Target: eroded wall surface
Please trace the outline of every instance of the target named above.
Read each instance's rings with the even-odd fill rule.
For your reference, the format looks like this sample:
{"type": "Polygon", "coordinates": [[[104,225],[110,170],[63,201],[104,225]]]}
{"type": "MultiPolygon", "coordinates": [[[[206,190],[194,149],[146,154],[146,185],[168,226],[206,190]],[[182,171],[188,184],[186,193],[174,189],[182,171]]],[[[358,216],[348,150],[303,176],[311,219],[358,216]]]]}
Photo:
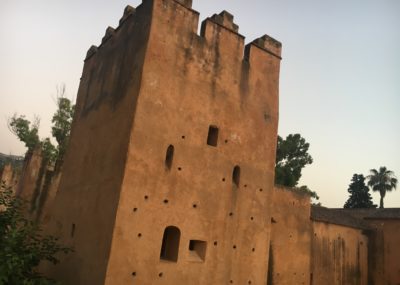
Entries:
{"type": "Polygon", "coordinates": [[[43,225],[47,224],[50,219],[51,211],[54,204],[54,200],[57,194],[60,180],[62,175],[62,171],[57,172],[51,169],[47,171],[44,182],[41,188],[40,194],[37,201],[37,207],[34,213],[34,218],[43,225]]]}
{"type": "Polygon", "coordinates": [[[370,285],[396,285],[400,284],[400,228],[400,219],[368,219],[368,221],[375,230],[375,232],[371,236],[370,255],[371,255],[369,259],[371,272],[370,273],[370,285]]]}
{"type": "Polygon", "coordinates": [[[322,284],[328,284],[337,285],[341,284],[364,285],[368,285],[368,237],[363,234],[363,230],[354,228],[321,222],[313,221],[313,227],[312,248],[311,255],[312,259],[311,284],[317,285],[322,284]]]}
{"type": "Polygon", "coordinates": [[[268,277],[269,275],[268,285],[277,285],[310,284],[310,262],[311,240],[312,230],[310,218],[310,196],[298,191],[276,186],[273,196],[273,210],[271,222],[272,226],[269,267],[268,277]]]}
{"type": "Polygon", "coordinates": [[[121,193],[106,280],[108,284],[265,284],[268,265],[271,209],[278,115],[278,92],[280,44],[271,38],[260,39],[259,46],[252,44],[248,46],[245,53],[244,38],[239,34],[230,14],[226,13],[206,19],[202,26],[201,35],[197,35],[199,14],[182,4],[171,0],[154,0],[153,4],[151,29],[137,110],[131,135],[128,156],[121,193]],[[160,259],[164,230],[169,226],[177,227],[180,232],[179,247],[176,261],[160,259]],[[191,247],[191,241],[199,241],[205,244],[204,256],[200,256],[191,247]],[[215,145],[207,145],[210,127],[219,129],[215,145]],[[172,163],[166,163],[167,151],[171,145],[174,149],[172,163]],[[240,180],[233,182],[234,166],[240,167],[240,180]]]}
{"type": "Polygon", "coordinates": [[[130,8],[125,11],[118,30],[108,28],[100,46],[90,48],[87,55],[78,92],[76,107],[68,149],[65,155],[59,189],[52,207],[51,218],[48,224],[48,232],[61,237],[61,242],[73,247],[75,251],[62,260],[56,267],[48,266],[44,271],[67,284],[103,284],[105,277],[114,226],[116,210],[119,202],[120,190],[124,172],[131,130],[141,83],[143,62],[151,20],[151,1],[146,1],[135,13],[130,8]]]}
{"type": "Polygon", "coordinates": [[[74,247],[75,252],[69,255],[56,267],[47,267],[47,273],[68,284],[265,284],[268,261],[271,211],[278,116],[278,92],[280,53],[281,44],[266,35],[245,47],[244,40],[233,21],[233,16],[226,12],[206,19],[202,26],[201,35],[197,34],[199,14],[191,9],[191,1],[147,0],[135,9],[128,6],[117,30],[108,27],[100,48],[91,47],[87,56],[78,93],[77,104],[68,150],[65,157],[60,185],[53,208],[49,231],[62,237],[61,241],[74,247]],[[166,228],[174,225],[177,251],[172,260],[165,257],[170,250],[169,246],[162,248],[166,228]]]}
{"type": "Polygon", "coordinates": [[[34,206],[34,201],[38,194],[42,181],[45,171],[45,167],[42,162],[41,152],[40,148],[36,148],[33,152],[28,152],[25,158],[21,175],[20,179],[18,183],[17,190],[16,194],[20,197],[28,202],[29,211],[31,211],[34,206]]]}
{"type": "Polygon", "coordinates": [[[16,192],[17,186],[19,179],[20,173],[16,172],[13,168],[11,164],[6,164],[0,172],[0,183],[4,183],[4,186],[7,188],[11,188],[14,193],[16,192]]]}

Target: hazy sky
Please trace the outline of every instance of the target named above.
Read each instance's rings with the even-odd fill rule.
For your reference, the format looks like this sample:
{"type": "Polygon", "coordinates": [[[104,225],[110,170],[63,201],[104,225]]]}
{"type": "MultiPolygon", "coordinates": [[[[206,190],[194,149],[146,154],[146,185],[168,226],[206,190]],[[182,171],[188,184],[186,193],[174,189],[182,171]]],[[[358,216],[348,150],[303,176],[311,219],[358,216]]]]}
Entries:
{"type": "MultiPolygon", "coordinates": [[[[247,42],[266,33],[283,43],[280,83],[280,135],[285,136],[290,133],[300,133],[311,144],[310,151],[315,161],[303,171],[303,177],[300,184],[306,184],[320,195],[322,204],[331,207],[342,207],[348,196],[347,189],[353,173],[368,174],[368,169],[386,166],[400,176],[400,0],[333,0],[329,1],[313,0],[194,0],[193,8],[201,13],[201,19],[224,10],[231,12],[247,42]]],[[[41,117],[40,137],[50,136],[50,121],[55,108],[54,98],[57,84],[66,83],[68,97],[75,99],[86,51],[93,44],[99,44],[107,26],[116,27],[126,5],[137,6],[141,1],[112,0],[107,1],[55,0],[0,0],[0,153],[24,154],[25,148],[6,128],[7,118],[15,112],[26,115],[31,119],[35,113],[41,117]]],[[[400,184],[398,190],[386,195],[385,207],[400,207],[400,184]]],[[[374,202],[379,203],[379,195],[374,194],[374,202]]]]}

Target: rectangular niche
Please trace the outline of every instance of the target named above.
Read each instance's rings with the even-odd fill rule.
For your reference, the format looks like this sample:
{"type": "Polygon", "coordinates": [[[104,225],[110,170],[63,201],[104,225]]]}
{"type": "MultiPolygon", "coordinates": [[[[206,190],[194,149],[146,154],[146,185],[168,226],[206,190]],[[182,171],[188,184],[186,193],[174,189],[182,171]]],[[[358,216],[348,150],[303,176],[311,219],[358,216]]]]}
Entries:
{"type": "Polygon", "coordinates": [[[218,127],[214,126],[215,125],[210,125],[207,139],[207,143],[208,145],[216,147],[217,146],[218,138],[218,131],[219,133],[218,127]]]}
{"type": "Polygon", "coordinates": [[[189,245],[189,253],[190,261],[199,262],[203,262],[205,261],[207,245],[207,242],[199,240],[190,240],[189,245]]]}

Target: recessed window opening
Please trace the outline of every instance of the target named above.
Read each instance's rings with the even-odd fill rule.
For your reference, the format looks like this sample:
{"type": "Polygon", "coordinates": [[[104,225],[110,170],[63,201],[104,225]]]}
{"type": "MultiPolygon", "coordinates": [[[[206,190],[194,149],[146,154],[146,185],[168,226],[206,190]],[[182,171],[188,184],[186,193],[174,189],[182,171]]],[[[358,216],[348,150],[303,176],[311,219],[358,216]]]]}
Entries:
{"type": "Polygon", "coordinates": [[[180,229],[174,226],[168,226],[165,230],[163,236],[160,254],[160,259],[168,261],[177,262],[178,258],[179,247],[180,237],[180,229]]]}
{"type": "Polygon", "coordinates": [[[70,233],[71,237],[74,237],[75,229],[75,225],[73,222],[71,229],[71,235],[70,233]]]}
{"type": "Polygon", "coordinates": [[[234,186],[239,187],[240,179],[240,168],[239,166],[235,166],[233,170],[232,177],[232,181],[234,186]]]}
{"type": "Polygon", "coordinates": [[[214,126],[215,125],[210,125],[209,128],[207,140],[207,144],[211,146],[217,146],[218,138],[218,131],[219,133],[218,127],[214,126]]]}
{"type": "Polygon", "coordinates": [[[207,242],[199,240],[190,240],[189,245],[189,251],[192,261],[205,261],[206,252],[207,246],[207,242]]]}
{"type": "Polygon", "coordinates": [[[166,152],[165,165],[168,170],[170,170],[172,165],[174,153],[174,147],[173,145],[169,145],[166,152]]]}

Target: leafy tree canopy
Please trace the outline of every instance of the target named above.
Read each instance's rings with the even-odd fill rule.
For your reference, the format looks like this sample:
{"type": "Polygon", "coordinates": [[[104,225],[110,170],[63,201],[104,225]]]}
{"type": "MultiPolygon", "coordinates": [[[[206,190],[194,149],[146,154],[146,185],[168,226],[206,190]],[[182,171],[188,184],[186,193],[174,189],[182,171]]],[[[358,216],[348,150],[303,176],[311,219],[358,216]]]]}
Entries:
{"type": "Polygon", "coordinates": [[[19,140],[25,144],[29,152],[33,151],[36,147],[40,147],[44,158],[49,162],[62,161],[64,155],[68,144],[72,121],[75,107],[71,102],[71,100],[65,97],[65,85],[61,85],[61,87],[57,89],[57,96],[56,101],[57,109],[52,118],[52,135],[57,142],[57,148],[51,143],[50,138],[47,138],[40,140],[38,133],[40,119],[36,116],[32,123],[23,115],[14,114],[8,121],[8,126],[11,132],[17,136],[19,140]]]}
{"type": "Polygon", "coordinates": [[[344,208],[376,208],[376,205],[373,204],[372,198],[369,192],[369,188],[366,186],[365,181],[365,177],[361,174],[354,174],[351,180],[351,184],[349,186],[348,191],[350,195],[348,199],[344,204],[344,208]]]}
{"type": "Polygon", "coordinates": [[[32,152],[35,148],[40,147],[42,151],[43,157],[49,161],[55,162],[56,157],[56,149],[48,137],[41,141],[39,138],[38,131],[40,123],[39,117],[35,116],[33,122],[29,121],[24,115],[20,115],[14,114],[8,121],[8,126],[11,132],[17,136],[20,141],[24,143],[28,150],[28,152],[32,152]]]}
{"type": "Polygon", "coordinates": [[[319,200],[319,197],[317,193],[316,192],[309,189],[308,186],[304,185],[303,186],[297,187],[295,187],[297,190],[302,191],[306,193],[312,198],[316,200],[319,200]]]}
{"type": "Polygon", "coordinates": [[[59,261],[55,256],[58,252],[69,253],[72,249],[59,244],[55,237],[48,235],[43,235],[38,225],[23,216],[24,206],[24,202],[19,198],[13,196],[12,191],[3,184],[0,187],[0,280],[0,284],[25,284],[29,285],[44,284],[56,284],[55,282],[41,275],[36,269],[40,262],[47,261],[55,264],[59,261]]]}
{"type": "Polygon", "coordinates": [[[295,187],[301,177],[301,171],[307,164],[311,164],[313,160],[310,154],[308,154],[309,144],[305,140],[300,134],[290,134],[284,139],[278,135],[277,153],[276,157],[275,174],[275,183],[281,185],[291,187],[295,187]]]}
{"type": "Polygon", "coordinates": [[[58,90],[57,100],[56,105],[57,103],[57,110],[52,119],[53,126],[52,127],[52,135],[56,140],[58,144],[57,150],[58,152],[58,159],[62,160],[66,150],[68,144],[71,128],[75,107],[68,98],[65,97],[65,85],[62,85],[58,90]]]}
{"type": "Polygon", "coordinates": [[[38,134],[38,132],[40,121],[37,116],[32,123],[23,116],[19,116],[15,114],[10,118],[8,120],[8,126],[10,131],[17,136],[20,141],[23,142],[28,149],[28,151],[33,151],[34,148],[39,145],[40,141],[38,134]]]}
{"type": "Polygon", "coordinates": [[[49,138],[45,138],[45,139],[41,141],[41,144],[42,154],[44,158],[45,159],[50,162],[55,162],[57,159],[57,151],[56,147],[52,144],[49,138]]]}
{"type": "Polygon", "coordinates": [[[397,187],[397,183],[398,181],[393,171],[388,170],[386,167],[380,167],[379,170],[373,169],[370,170],[370,175],[367,176],[368,182],[368,186],[372,187],[373,192],[374,191],[378,191],[380,194],[380,208],[384,208],[384,203],[383,201],[385,197],[387,191],[391,191],[397,187]]]}

